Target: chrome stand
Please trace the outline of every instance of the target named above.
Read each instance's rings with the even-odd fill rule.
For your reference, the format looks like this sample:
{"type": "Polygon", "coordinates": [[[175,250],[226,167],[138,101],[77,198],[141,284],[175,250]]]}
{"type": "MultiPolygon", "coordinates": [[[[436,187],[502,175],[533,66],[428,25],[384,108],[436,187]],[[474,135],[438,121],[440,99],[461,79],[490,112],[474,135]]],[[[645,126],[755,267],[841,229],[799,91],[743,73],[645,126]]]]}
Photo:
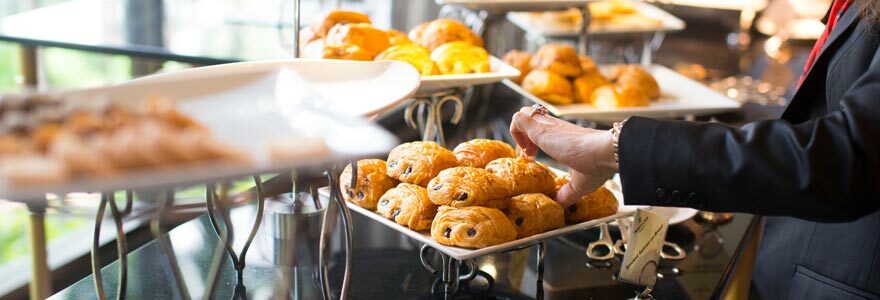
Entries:
{"type": "Polygon", "coordinates": [[[163,252],[168,260],[172,274],[176,283],[179,295],[182,299],[187,300],[191,299],[188,289],[175,255],[170,239],[163,229],[162,221],[168,210],[173,204],[175,197],[175,191],[172,189],[165,191],[159,192],[156,198],[158,198],[158,206],[153,216],[150,224],[153,237],[157,240],[160,248],[163,252]]]}
{"type": "MultiPolygon", "coordinates": [[[[99,255],[101,227],[104,217],[105,210],[109,203],[111,214],[115,222],[117,238],[117,252],[119,259],[119,279],[117,289],[117,299],[124,299],[126,295],[127,279],[127,242],[122,222],[123,212],[119,210],[115,201],[115,192],[103,192],[96,216],[91,254],[91,266],[93,273],[94,284],[98,298],[102,300],[107,299],[103,284],[99,255]]],[[[131,198],[127,198],[126,210],[130,211],[131,203],[131,198]]]]}
{"type": "Polygon", "coordinates": [[[421,131],[421,137],[423,141],[435,141],[440,145],[445,147],[445,136],[443,131],[442,108],[445,103],[451,101],[454,106],[454,113],[449,123],[458,124],[462,117],[464,106],[462,99],[459,95],[460,90],[455,89],[424,95],[418,95],[406,106],[404,114],[405,121],[410,127],[421,131]]]}
{"type": "Polygon", "coordinates": [[[50,296],[51,290],[51,272],[48,265],[47,250],[45,231],[45,215],[46,209],[45,198],[41,201],[28,202],[37,204],[28,204],[29,220],[29,229],[28,233],[30,242],[31,258],[31,273],[32,279],[29,287],[30,299],[37,300],[44,299],[50,296]]]}
{"type": "MultiPolygon", "coordinates": [[[[353,243],[351,213],[346,204],[339,187],[339,172],[334,169],[330,169],[326,173],[331,191],[327,209],[321,235],[319,251],[320,273],[323,299],[327,300],[331,299],[331,295],[329,279],[329,256],[330,238],[332,233],[333,223],[335,223],[335,216],[329,212],[331,208],[330,203],[335,203],[341,218],[343,225],[345,257],[345,266],[340,294],[340,299],[344,300],[349,298],[349,293],[352,263],[353,243]]],[[[356,170],[356,166],[353,166],[353,170],[356,170]]],[[[356,179],[356,174],[352,176],[356,179]]]]}
{"type": "Polygon", "coordinates": [[[237,254],[233,247],[234,233],[230,215],[230,209],[227,205],[228,195],[226,185],[222,185],[218,196],[215,184],[207,184],[206,189],[206,201],[208,214],[212,227],[220,240],[215,251],[210,270],[205,298],[211,299],[216,288],[223,262],[222,253],[224,248],[232,262],[237,274],[236,294],[243,290],[243,274],[247,253],[261,225],[264,212],[265,198],[263,183],[259,175],[254,175],[253,178],[256,186],[257,196],[257,210],[255,219],[241,252],[237,254]]]}

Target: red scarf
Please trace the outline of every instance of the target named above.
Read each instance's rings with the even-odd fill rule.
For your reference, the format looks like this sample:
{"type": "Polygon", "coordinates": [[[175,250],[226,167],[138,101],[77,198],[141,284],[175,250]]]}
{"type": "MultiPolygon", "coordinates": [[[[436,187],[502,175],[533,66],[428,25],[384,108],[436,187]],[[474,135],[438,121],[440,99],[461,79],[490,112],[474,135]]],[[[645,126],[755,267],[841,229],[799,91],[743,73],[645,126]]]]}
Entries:
{"type": "Polygon", "coordinates": [[[819,55],[831,32],[837,23],[839,18],[846,10],[850,6],[851,2],[850,0],[835,0],[832,6],[826,26],[825,30],[815,43],[811,51],[805,64],[803,72],[799,80],[798,87],[802,83],[808,72],[815,63],[819,55]]]}

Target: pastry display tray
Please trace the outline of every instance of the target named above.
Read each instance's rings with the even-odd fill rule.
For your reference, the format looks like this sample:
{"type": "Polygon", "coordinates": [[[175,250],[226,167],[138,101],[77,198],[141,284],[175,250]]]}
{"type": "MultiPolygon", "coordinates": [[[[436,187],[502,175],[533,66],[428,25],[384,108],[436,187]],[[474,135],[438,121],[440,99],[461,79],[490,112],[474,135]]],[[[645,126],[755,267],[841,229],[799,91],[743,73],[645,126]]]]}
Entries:
{"type": "MultiPolygon", "coordinates": [[[[686,26],[684,21],[657,7],[643,2],[635,2],[634,5],[639,14],[643,16],[652,18],[660,21],[659,26],[626,26],[622,25],[616,26],[611,25],[603,26],[596,26],[596,23],[590,24],[589,33],[594,35],[613,34],[630,34],[637,33],[670,32],[683,30],[686,26]]],[[[507,14],[507,19],[512,23],[519,27],[531,35],[553,37],[577,37],[581,35],[582,28],[580,23],[571,23],[565,24],[535,21],[530,12],[513,12],[507,14]]]]}
{"type": "MultiPolygon", "coordinates": [[[[528,237],[497,245],[478,249],[473,249],[442,245],[436,242],[430,235],[430,231],[418,231],[412,230],[380,215],[378,213],[368,210],[346,201],[346,203],[350,210],[388,227],[389,228],[427,245],[445,254],[458,260],[468,260],[486,255],[504,252],[519,249],[533,245],[545,240],[553,239],[562,236],[596,227],[601,224],[621,218],[630,216],[634,214],[635,210],[619,210],[616,214],[602,218],[576,224],[568,225],[564,227],[528,237]]],[[[329,197],[330,190],[329,187],[324,187],[318,190],[322,196],[329,197]]],[[[615,191],[615,196],[621,201],[617,194],[615,191]]],[[[621,202],[620,207],[624,207],[621,202]]]]}
{"type": "Polygon", "coordinates": [[[647,68],[653,75],[658,83],[661,91],[661,99],[643,107],[631,107],[603,110],[588,104],[554,105],[545,101],[530,93],[517,84],[509,80],[504,80],[504,84],[533,102],[542,104],[553,114],[562,118],[571,119],[583,119],[602,122],[610,122],[619,121],[631,116],[637,116],[657,118],[677,118],[692,115],[710,115],[739,109],[742,104],[711,89],[700,83],[663,66],[653,65],[647,68]]]}
{"type": "Polygon", "coordinates": [[[421,77],[421,84],[418,90],[418,94],[425,94],[449,89],[469,87],[474,85],[489,84],[499,82],[505,79],[512,79],[520,76],[519,70],[505,63],[500,59],[490,55],[490,72],[486,73],[462,74],[435,75],[425,76],[421,77]]]}
{"type": "Polygon", "coordinates": [[[515,11],[536,11],[559,10],[575,7],[585,7],[587,3],[597,1],[595,0],[434,0],[439,5],[449,5],[461,7],[473,10],[480,10],[492,13],[501,13],[515,11]]]}
{"type": "MultiPolygon", "coordinates": [[[[284,67],[262,68],[249,68],[250,64],[239,64],[235,71],[217,72],[225,67],[209,67],[146,78],[114,86],[56,93],[69,107],[93,106],[95,102],[107,101],[121,105],[152,97],[162,97],[176,102],[178,110],[209,129],[216,140],[244,151],[249,157],[249,162],[207,162],[168,166],[139,170],[121,170],[113,176],[73,178],[65,182],[20,185],[0,179],[0,198],[18,201],[42,201],[47,193],[92,192],[132,189],[148,189],[172,187],[273,172],[286,172],[293,168],[322,169],[330,162],[385,154],[399,142],[386,130],[357,116],[359,112],[352,110],[340,113],[336,107],[349,103],[373,101],[375,107],[390,107],[405,100],[418,87],[418,71],[404,62],[375,62],[309,61],[305,62],[287,61],[284,67]],[[320,91],[330,88],[348,91],[350,98],[334,99],[346,95],[320,91]]],[[[352,103],[351,107],[363,107],[352,103]]]]}

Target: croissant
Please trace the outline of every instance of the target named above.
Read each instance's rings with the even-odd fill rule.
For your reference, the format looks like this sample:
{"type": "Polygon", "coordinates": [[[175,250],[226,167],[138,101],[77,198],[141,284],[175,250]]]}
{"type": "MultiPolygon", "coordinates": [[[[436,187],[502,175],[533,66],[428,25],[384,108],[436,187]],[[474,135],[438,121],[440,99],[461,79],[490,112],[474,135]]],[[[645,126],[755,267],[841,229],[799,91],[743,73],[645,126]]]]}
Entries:
{"type": "Polygon", "coordinates": [[[533,70],[525,77],[522,83],[522,87],[534,95],[544,100],[553,104],[564,105],[573,103],[573,91],[572,84],[564,77],[554,72],[543,70],[533,70]]]}
{"type": "Polygon", "coordinates": [[[589,72],[577,78],[574,82],[575,100],[580,103],[591,103],[592,95],[595,91],[599,87],[611,84],[609,80],[605,78],[598,72],[589,72]]]}
{"type": "Polygon", "coordinates": [[[431,58],[437,65],[441,74],[455,74],[484,73],[489,72],[490,68],[489,63],[489,53],[484,49],[465,42],[451,42],[442,45],[434,49],[431,53],[431,58]]]}
{"type": "Polygon", "coordinates": [[[650,106],[650,101],[648,98],[640,88],[630,85],[624,85],[612,84],[602,86],[595,89],[591,96],[591,102],[596,108],[603,109],[611,109],[623,107],[627,107],[650,106]]]}
{"type": "Polygon", "coordinates": [[[650,99],[654,100],[659,99],[661,95],[659,85],[651,73],[637,65],[623,65],[615,67],[612,71],[612,74],[615,75],[613,80],[619,85],[633,87],[640,89],[650,99]]]}
{"type": "Polygon", "coordinates": [[[386,175],[386,165],[385,161],[378,159],[364,159],[357,162],[358,169],[357,170],[356,187],[351,187],[352,167],[350,163],[343,171],[339,178],[340,187],[344,199],[366,209],[375,210],[380,197],[390,189],[397,185],[398,181],[386,175]]]}
{"type": "Polygon", "coordinates": [[[504,213],[495,208],[475,207],[456,208],[443,206],[439,210],[431,226],[431,237],[440,244],[468,248],[481,248],[516,240],[517,230],[504,213]]]}
{"type": "Polygon", "coordinates": [[[496,159],[504,157],[515,157],[516,153],[512,147],[506,143],[501,141],[484,139],[475,139],[460,144],[453,149],[453,152],[457,158],[460,166],[483,168],[490,162],[496,159]]]}
{"type": "Polygon", "coordinates": [[[543,194],[537,193],[527,194],[514,197],[510,200],[509,206],[505,211],[508,218],[513,222],[517,229],[517,238],[522,238],[562,227],[565,221],[564,210],[558,203],[543,194]]]}
{"type": "Polygon", "coordinates": [[[553,196],[556,192],[556,182],[555,175],[545,166],[537,162],[527,160],[520,158],[500,158],[491,162],[486,166],[486,170],[491,173],[496,175],[504,180],[510,191],[510,195],[518,195],[532,193],[541,193],[553,196]]]}
{"type": "Polygon", "coordinates": [[[513,81],[519,85],[531,70],[530,62],[532,56],[528,52],[516,50],[511,50],[505,54],[502,59],[504,62],[512,66],[520,71],[520,76],[513,81]]]}
{"type": "Polygon", "coordinates": [[[396,187],[389,190],[379,199],[377,212],[381,215],[413,230],[424,230],[429,229],[438,209],[429,199],[425,188],[420,186],[406,183],[401,183],[396,187]]]}
{"type": "Polygon", "coordinates": [[[454,154],[450,151],[438,145],[437,143],[428,141],[418,141],[416,142],[405,143],[396,147],[390,152],[386,171],[389,176],[397,179],[402,182],[414,184],[422,186],[427,186],[429,181],[435,177],[443,170],[457,166],[458,162],[454,154]]]}
{"type": "Polygon", "coordinates": [[[613,193],[604,187],[599,187],[598,189],[567,208],[565,214],[566,221],[570,223],[579,223],[613,215],[617,212],[619,204],[613,193]]]}
{"type": "Polygon", "coordinates": [[[342,10],[331,10],[316,20],[310,28],[313,33],[319,38],[323,38],[327,37],[329,31],[338,24],[359,23],[371,23],[371,21],[367,15],[359,12],[342,10]]]}
{"type": "MultiPolygon", "coordinates": [[[[431,180],[427,187],[430,200],[437,205],[445,205],[454,207],[477,206],[483,206],[497,199],[505,197],[509,194],[509,190],[503,179],[498,177],[484,169],[469,167],[457,167],[444,170],[435,178],[431,180]]],[[[495,204],[496,207],[500,205],[495,204]]]]}
{"type": "Polygon", "coordinates": [[[402,61],[408,63],[417,69],[421,75],[435,75],[439,73],[436,64],[430,59],[430,52],[422,46],[410,43],[392,46],[381,53],[374,59],[379,60],[393,60],[402,61]]]}
{"type": "Polygon", "coordinates": [[[463,42],[478,47],[483,47],[483,40],[465,25],[458,21],[450,19],[438,19],[429,22],[423,23],[417,26],[410,31],[409,36],[411,40],[423,46],[432,51],[443,44],[454,42],[463,42]]]}
{"type": "Polygon", "coordinates": [[[581,61],[576,51],[573,47],[563,44],[546,44],[540,48],[531,59],[531,68],[534,70],[548,70],[567,77],[574,77],[579,76],[582,72],[581,61]]]}
{"type": "Polygon", "coordinates": [[[389,37],[387,32],[372,26],[371,24],[363,23],[352,23],[348,24],[337,24],[328,32],[325,41],[325,47],[334,47],[349,48],[352,46],[357,46],[368,55],[370,60],[377,55],[391,46],[389,37]]]}

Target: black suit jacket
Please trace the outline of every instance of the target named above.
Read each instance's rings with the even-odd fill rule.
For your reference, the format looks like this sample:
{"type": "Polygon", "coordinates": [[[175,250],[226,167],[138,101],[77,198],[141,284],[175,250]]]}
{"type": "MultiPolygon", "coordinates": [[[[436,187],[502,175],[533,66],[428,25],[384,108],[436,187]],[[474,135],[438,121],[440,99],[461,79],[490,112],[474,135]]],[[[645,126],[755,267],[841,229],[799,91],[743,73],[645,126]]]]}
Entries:
{"type": "Polygon", "coordinates": [[[763,299],[880,299],[880,151],[880,27],[872,28],[858,19],[858,8],[853,6],[841,16],[822,52],[780,120],[758,121],[737,129],[721,124],[665,121],[633,117],[624,125],[619,142],[620,172],[627,204],[694,207],[700,210],[742,212],[778,217],[768,217],[751,289],[763,299]]]}

